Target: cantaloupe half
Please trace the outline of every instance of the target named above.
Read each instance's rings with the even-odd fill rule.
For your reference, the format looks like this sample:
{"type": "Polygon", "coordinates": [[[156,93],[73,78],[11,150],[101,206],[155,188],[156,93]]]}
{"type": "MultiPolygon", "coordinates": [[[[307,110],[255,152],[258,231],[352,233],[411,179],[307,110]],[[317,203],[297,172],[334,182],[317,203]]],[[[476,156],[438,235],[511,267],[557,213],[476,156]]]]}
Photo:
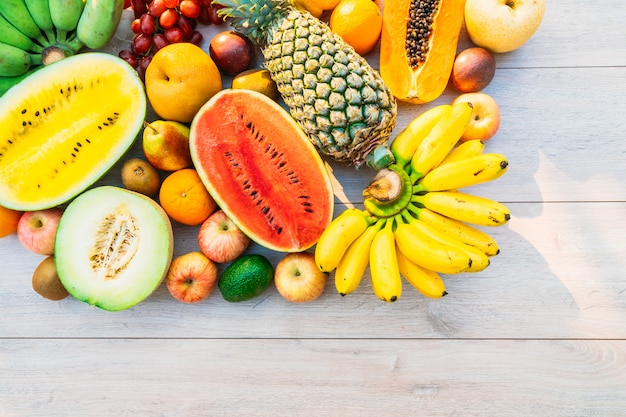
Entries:
{"type": "Polygon", "coordinates": [[[225,89],[213,96],[197,113],[191,125],[190,134],[190,146],[193,162],[203,182],[220,207],[238,227],[254,241],[267,248],[283,252],[298,252],[309,248],[315,244],[332,219],[334,206],[334,196],[329,173],[322,159],[303,131],[287,111],[277,103],[261,93],[243,89],[225,89]]]}
{"type": "Polygon", "coordinates": [[[65,209],[56,233],[54,255],[56,268],[62,284],[74,298],[107,311],[116,311],[133,307],[153,293],[163,280],[171,263],[174,243],[171,223],[165,211],[153,200],[143,195],[116,186],[97,186],[77,196],[65,209]]]}
{"type": "Polygon", "coordinates": [[[0,205],[19,210],[37,210],[65,203],[97,181],[130,147],[141,129],[145,116],[147,103],[143,84],[132,67],[116,56],[98,52],[87,52],[61,60],[39,70],[15,86],[0,98],[0,205]]]}

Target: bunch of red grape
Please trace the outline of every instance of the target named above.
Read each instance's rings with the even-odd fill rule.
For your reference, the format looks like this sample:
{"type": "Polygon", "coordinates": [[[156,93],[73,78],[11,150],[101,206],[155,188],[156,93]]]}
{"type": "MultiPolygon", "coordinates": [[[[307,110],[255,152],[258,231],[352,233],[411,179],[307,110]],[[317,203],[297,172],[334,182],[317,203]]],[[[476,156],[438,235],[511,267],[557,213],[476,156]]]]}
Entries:
{"type": "Polygon", "coordinates": [[[221,24],[225,21],[217,13],[219,6],[211,4],[212,0],[131,0],[131,4],[134,11],[135,18],[130,26],[134,34],[130,49],[119,51],[119,56],[136,69],[140,77],[144,79],[145,71],[153,56],[158,50],[172,43],[189,42],[198,45],[202,42],[203,36],[196,28],[198,23],[205,25],[214,24],[221,24]]]}

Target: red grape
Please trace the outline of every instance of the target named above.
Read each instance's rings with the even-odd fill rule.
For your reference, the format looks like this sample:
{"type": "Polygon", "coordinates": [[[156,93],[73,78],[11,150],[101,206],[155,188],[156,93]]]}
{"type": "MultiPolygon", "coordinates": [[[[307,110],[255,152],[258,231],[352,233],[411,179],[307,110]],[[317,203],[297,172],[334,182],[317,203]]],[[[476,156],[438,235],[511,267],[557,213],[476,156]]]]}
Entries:
{"type": "Polygon", "coordinates": [[[158,33],[154,35],[153,39],[153,43],[155,50],[158,50],[170,44],[170,43],[167,39],[164,34],[160,33],[158,33]]]}
{"type": "Polygon", "coordinates": [[[209,25],[213,22],[212,21],[210,17],[210,8],[208,7],[201,7],[199,15],[197,19],[201,24],[205,25],[209,25]]]}
{"type": "Polygon", "coordinates": [[[154,0],[149,4],[148,9],[148,13],[154,17],[158,17],[162,15],[162,13],[168,9],[164,4],[164,0],[154,0]]]}
{"type": "Polygon", "coordinates": [[[176,8],[179,4],[179,0],[163,0],[164,3],[167,8],[176,8]]]}
{"type": "Polygon", "coordinates": [[[200,45],[203,39],[203,36],[201,32],[197,31],[194,30],[191,34],[188,40],[188,42],[192,43],[198,46],[200,45]]]}
{"type": "Polygon", "coordinates": [[[176,24],[176,26],[182,30],[183,34],[183,38],[187,39],[191,34],[194,29],[193,26],[192,19],[189,18],[184,16],[180,16],[176,24]]]}
{"type": "Polygon", "coordinates": [[[131,46],[132,52],[138,55],[142,55],[148,52],[153,42],[153,38],[152,35],[148,35],[141,33],[134,36],[131,46]]]}
{"type": "Polygon", "coordinates": [[[200,6],[197,2],[190,0],[181,0],[179,7],[181,14],[187,17],[195,19],[200,15],[200,6]]]}
{"type": "Polygon", "coordinates": [[[175,25],[179,18],[178,13],[176,9],[167,9],[160,15],[159,20],[161,27],[165,29],[173,27],[175,25]]]}
{"type": "Polygon", "coordinates": [[[140,19],[140,24],[141,32],[145,34],[149,35],[153,33],[155,28],[155,18],[152,16],[148,14],[143,14],[140,19]]]}
{"type": "Polygon", "coordinates": [[[174,26],[169,28],[165,29],[164,34],[166,39],[171,43],[177,43],[182,42],[184,37],[183,32],[179,27],[174,26]]]}
{"type": "Polygon", "coordinates": [[[145,72],[152,59],[152,56],[146,55],[144,56],[143,56],[139,62],[139,67],[145,72]]]}
{"type": "Polygon", "coordinates": [[[135,67],[137,66],[138,62],[137,56],[131,51],[129,50],[123,50],[119,52],[118,56],[125,61],[134,68],[135,67]]]}
{"type": "Polygon", "coordinates": [[[212,23],[216,25],[220,25],[220,24],[224,23],[224,19],[220,16],[218,15],[217,10],[223,8],[223,6],[219,5],[212,5],[209,9],[209,16],[212,23]]]}
{"type": "Polygon", "coordinates": [[[141,33],[141,27],[140,18],[136,18],[138,19],[134,19],[131,24],[131,29],[133,33],[138,34],[136,33],[141,33]]]}

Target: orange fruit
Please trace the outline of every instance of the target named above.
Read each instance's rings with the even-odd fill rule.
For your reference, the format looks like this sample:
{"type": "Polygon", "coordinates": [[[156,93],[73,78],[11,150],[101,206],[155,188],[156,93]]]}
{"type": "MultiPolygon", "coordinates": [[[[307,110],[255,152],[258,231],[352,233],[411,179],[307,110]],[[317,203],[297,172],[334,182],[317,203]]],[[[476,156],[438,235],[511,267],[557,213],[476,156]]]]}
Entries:
{"type": "Polygon", "coordinates": [[[14,210],[0,206],[0,238],[5,237],[16,232],[18,222],[23,212],[14,210]]]}
{"type": "Polygon", "coordinates": [[[199,225],[203,222],[216,210],[217,205],[215,201],[208,192],[201,180],[196,170],[192,168],[186,168],[174,172],[165,178],[162,183],[159,193],[159,203],[171,219],[183,224],[191,226],[199,225]]]}
{"type": "Polygon", "coordinates": [[[381,35],[383,19],[381,10],[374,0],[341,0],[333,10],[330,17],[329,25],[332,30],[343,38],[343,40],[354,48],[356,52],[362,55],[366,54],[374,49],[380,39],[381,35]]]}
{"type": "Polygon", "coordinates": [[[145,77],[146,94],[153,109],[162,119],[190,123],[200,107],[204,104],[216,93],[222,89],[221,75],[216,65],[207,52],[195,45],[188,42],[170,44],[156,52],[146,70],[145,77]]]}

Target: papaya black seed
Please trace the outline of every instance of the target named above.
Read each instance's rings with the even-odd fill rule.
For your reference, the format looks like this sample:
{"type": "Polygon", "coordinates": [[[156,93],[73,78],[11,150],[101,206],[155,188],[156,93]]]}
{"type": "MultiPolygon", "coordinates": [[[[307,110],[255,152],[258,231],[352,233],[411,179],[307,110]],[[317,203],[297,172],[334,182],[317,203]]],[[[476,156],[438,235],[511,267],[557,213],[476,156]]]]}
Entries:
{"type": "Polygon", "coordinates": [[[25,114],[27,111],[27,109],[22,109],[21,114],[25,114]]]}
{"type": "Polygon", "coordinates": [[[35,116],[39,117],[38,116],[40,115],[40,111],[38,109],[35,113],[35,116]]]}

